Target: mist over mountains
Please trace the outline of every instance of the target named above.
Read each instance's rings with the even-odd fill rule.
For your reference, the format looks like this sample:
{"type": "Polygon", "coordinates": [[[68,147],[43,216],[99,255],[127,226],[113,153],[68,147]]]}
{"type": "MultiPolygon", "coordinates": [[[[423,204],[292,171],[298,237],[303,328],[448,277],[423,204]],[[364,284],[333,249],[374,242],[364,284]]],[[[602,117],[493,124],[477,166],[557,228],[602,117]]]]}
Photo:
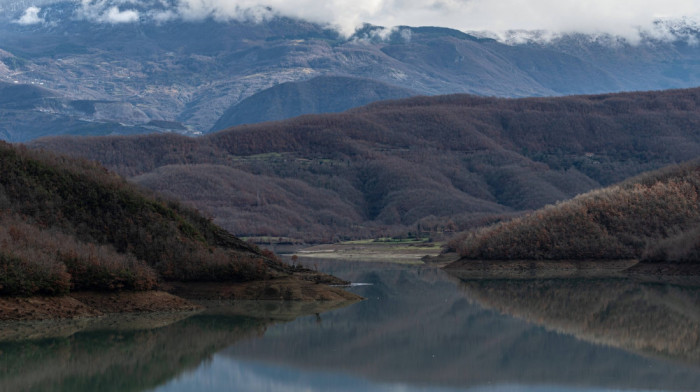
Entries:
{"type": "MultiPolygon", "coordinates": [[[[402,88],[423,95],[458,93],[507,97],[546,96],[691,87],[700,84],[700,52],[694,44],[700,34],[692,22],[664,27],[665,34],[646,34],[639,43],[608,35],[561,34],[548,40],[528,38],[503,42],[446,28],[428,27],[405,27],[387,28],[365,25],[347,36],[326,24],[285,17],[268,9],[258,9],[261,13],[239,10],[238,16],[226,18],[206,13],[190,18],[167,13],[175,5],[184,7],[191,2],[120,3],[102,2],[32,2],[13,1],[0,3],[0,82],[39,86],[68,101],[110,102],[110,110],[101,110],[99,116],[84,112],[70,113],[67,121],[65,112],[40,105],[16,110],[16,117],[27,120],[4,126],[17,130],[0,138],[22,142],[52,133],[92,134],[173,131],[193,135],[230,124],[218,121],[224,113],[245,99],[286,82],[304,82],[322,75],[369,79],[384,87],[374,98],[385,98],[392,89],[402,88]],[[46,119],[37,120],[37,112],[50,115],[57,131],[22,131],[40,126],[46,119]],[[75,120],[110,124],[108,133],[95,127],[75,128],[75,120]],[[143,127],[151,121],[170,125],[164,128],[143,127]],[[59,132],[61,126],[80,130],[59,132]],[[153,4],[164,4],[160,10],[153,4]]],[[[294,99],[263,103],[273,106],[268,111],[301,114],[289,106],[314,107],[308,103],[338,100],[338,92],[331,89],[314,89],[302,105],[294,99]]],[[[344,91],[347,102],[368,103],[362,91],[344,91]]],[[[274,119],[262,116],[244,122],[274,119]]]]}

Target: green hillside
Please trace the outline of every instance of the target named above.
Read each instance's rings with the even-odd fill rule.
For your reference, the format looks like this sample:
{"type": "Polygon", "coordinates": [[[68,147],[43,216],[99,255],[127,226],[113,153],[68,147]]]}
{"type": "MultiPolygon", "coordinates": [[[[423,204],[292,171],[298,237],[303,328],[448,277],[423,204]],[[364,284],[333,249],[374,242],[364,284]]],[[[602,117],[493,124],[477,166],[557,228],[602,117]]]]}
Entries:
{"type": "Polygon", "coordinates": [[[623,259],[642,258],[655,261],[698,261],[698,230],[700,226],[700,161],[696,160],[685,164],[669,167],[633,178],[620,184],[587,193],[568,201],[549,206],[519,218],[474,231],[453,241],[452,246],[466,259],[518,260],[607,259],[623,259]]]}

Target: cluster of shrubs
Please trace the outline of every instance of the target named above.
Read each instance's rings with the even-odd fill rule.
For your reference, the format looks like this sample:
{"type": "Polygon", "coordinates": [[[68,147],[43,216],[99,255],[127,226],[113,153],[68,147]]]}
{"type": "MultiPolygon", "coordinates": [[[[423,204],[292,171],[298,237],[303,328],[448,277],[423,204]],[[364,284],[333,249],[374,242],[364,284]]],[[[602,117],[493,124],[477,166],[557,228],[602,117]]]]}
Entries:
{"type": "Polygon", "coordinates": [[[128,254],[117,253],[112,246],[80,243],[72,237],[53,230],[42,229],[24,222],[17,218],[5,216],[0,219],[0,294],[18,294],[22,295],[41,294],[63,294],[71,290],[150,290],[157,286],[157,274],[152,268],[128,254]]]}
{"type": "Polygon", "coordinates": [[[587,193],[571,200],[547,207],[525,216],[468,233],[452,241],[451,245],[465,258],[505,260],[522,259],[611,259],[644,258],[659,260],[674,259],[678,260],[697,259],[698,251],[698,228],[697,223],[700,219],[700,162],[697,161],[644,175],[615,186],[587,193]]]}
{"type": "Polygon", "coordinates": [[[682,231],[677,234],[649,246],[645,251],[642,257],[643,260],[651,262],[673,262],[677,263],[696,262],[700,261],[700,226],[688,230],[682,231]]]}

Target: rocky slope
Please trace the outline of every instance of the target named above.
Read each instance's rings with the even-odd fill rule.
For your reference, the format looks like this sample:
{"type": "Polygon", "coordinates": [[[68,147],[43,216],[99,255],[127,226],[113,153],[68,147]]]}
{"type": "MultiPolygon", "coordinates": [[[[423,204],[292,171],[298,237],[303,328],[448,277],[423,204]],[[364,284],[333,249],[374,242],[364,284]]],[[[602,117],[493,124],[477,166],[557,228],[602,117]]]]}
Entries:
{"type": "MultiPolygon", "coordinates": [[[[82,3],[74,1],[49,1],[31,4],[38,6],[37,23],[25,24],[16,23],[29,5],[22,1],[12,1],[0,10],[0,81],[40,84],[72,100],[88,100],[112,103],[113,110],[103,111],[105,121],[141,126],[152,120],[180,122],[191,133],[208,131],[228,108],[259,92],[285,82],[299,82],[323,75],[339,75],[363,78],[409,89],[420,94],[470,93],[481,95],[515,97],[690,87],[698,85],[700,51],[688,43],[699,34],[691,29],[668,40],[646,39],[638,45],[586,36],[565,36],[550,42],[501,42],[453,30],[434,27],[401,27],[391,31],[377,26],[365,26],[348,38],[320,25],[298,20],[275,18],[258,23],[244,19],[225,22],[212,20],[159,22],[149,16],[168,2],[144,2],[129,5],[141,11],[145,18],[124,23],[110,23],[83,15],[82,3]]],[[[27,140],[40,135],[14,135],[12,140],[27,140]]],[[[45,119],[29,119],[21,126],[34,126],[45,119]]],[[[293,101],[282,111],[296,114],[293,101]]],[[[94,127],[79,132],[86,135],[98,132],[94,127]]],[[[309,100],[324,100],[324,92],[309,100]]],[[[109,8],[109,3],[99,3],[104,9],[109,8]]],[[[76,126],[68,122],[66,128],[76,126]]]]}
{"type": "Polygon", "coordinates": [[[410,97],[418,94],[414,91],[369,79],[335,76],[321,76],[302,82],[286,82],[262,91],[247,98],[227,109],[219,120],[212,127],[211,131],[222,130],[237,125],[282,120],[306,114],[341,112],[351,108],[365,105],[377,101],[410,97]]]}

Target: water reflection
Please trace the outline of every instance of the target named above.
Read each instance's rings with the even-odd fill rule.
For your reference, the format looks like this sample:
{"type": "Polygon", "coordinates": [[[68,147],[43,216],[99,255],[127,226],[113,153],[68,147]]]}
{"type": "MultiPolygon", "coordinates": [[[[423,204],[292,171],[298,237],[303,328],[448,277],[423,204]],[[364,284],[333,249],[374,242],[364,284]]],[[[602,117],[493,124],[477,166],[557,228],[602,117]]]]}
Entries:
{"type": "Polygon", "coordinates": [[[480,392],[611,392],[620,390],[590,388],[584,389],[564,386],[538,385],[532,386],[505,384],[490,385],[468,388],[412,385],[404,383],[383,383],[339,373],[307,371],[292,367],[274,365],[262,362],[238,360],[224,356],[215,356],[211,363],[185,375],[174,382],[155,390],[155,392],[185,392],[203,390],[221,392],[234,390],[238,392],[271,391],[314,392],[453,392],[461,391],[480,392]]]}
{"type": "Polygon", "coordinates": [[[0,391],[140,391],[154,388],[211,359],[212,355],[244,338],[261,337],[270,325],[282,321],[289,321],[302,314],[314,314],[346,304],[338,303],[324,303],[319,307],[308,303],[252,302],[235,303],[209,303],[209,310],[197,314],[173,313],[121,316],[114,316],[98,319],[57,322],[5,323],[0,327],[0,336],[5,338],[0,343],[0,391]],[[239,315],[248,314],[256,317],[239,315]]]}
{"type": "MultiPolygon", "coordinates": [[[[370,380],[377,385],[401,385],[430,390],[486,388],[490,386],[517,386],[516,390],[540,389],[547,385],[563,390],[581,389],[587,390],[622,389],[650,390],[695,390],[700,383],[700,367],[694,364],[681,364],[663,359],[649,357],[617,347],[585,341],[563,330],[558,332],[539,323],[514,317],[480,302],[464,290],[459,281],[436,269],[389,265],[367,271],[365,266],[334,264],[322,266],[345,278],[374,285],[353,289],[369,299],[350,307],[323,314],[321,323],[304,317],[292,323],[271,328],[263,339],[243,341],[223,352],[235,361],[251,361],[284,367],[293,367],[299,372],[339,373],[361,380],[370,380]]],[[[581,302],[572,302],[569,312],[575,312],[582,306],[581,302]]],[[[487,299],[492,292],[498,298],[498,288],[481,297],[487,299]]],[[[546,304],[542,308],[545,315],[548,308],[546,304]]]]}
{"type": "Polygon", "coordinates": [[[460,287],[470,299],[485,307],[541,325],[551,330],[571,335],[590,342],[618,347],[645,355],[678,360],[700,366],[700,281],[687,279],[681,284],[671,284],[644,280],[637,277],[602,278],[524,279],[471,279],[463,277],[460,287]]]}
{"type": "Polygon", "coordinates": [[[317,309],[306,303],[239,303],[209,307],[213,310],[179,319],[161,319],[120,322],[104,320],[102,326],[72,326],[43,339],[35,339],[38,328],[15,336],[21,340],[0,342],[0,390],[5,391],[111,391],[327,391],[533,391],[696,390],[700,382],[700,367],[698,341],[700,320],[698,287],[686,282],[669,284],[617,278],[568,279],[457,279],[435,268],[385,264],[376,264],[312,261],[318,268],[355,282],[372,283],[349,288],[368,299],[355,305],[329,310],[329,304],[317,309]]]}

